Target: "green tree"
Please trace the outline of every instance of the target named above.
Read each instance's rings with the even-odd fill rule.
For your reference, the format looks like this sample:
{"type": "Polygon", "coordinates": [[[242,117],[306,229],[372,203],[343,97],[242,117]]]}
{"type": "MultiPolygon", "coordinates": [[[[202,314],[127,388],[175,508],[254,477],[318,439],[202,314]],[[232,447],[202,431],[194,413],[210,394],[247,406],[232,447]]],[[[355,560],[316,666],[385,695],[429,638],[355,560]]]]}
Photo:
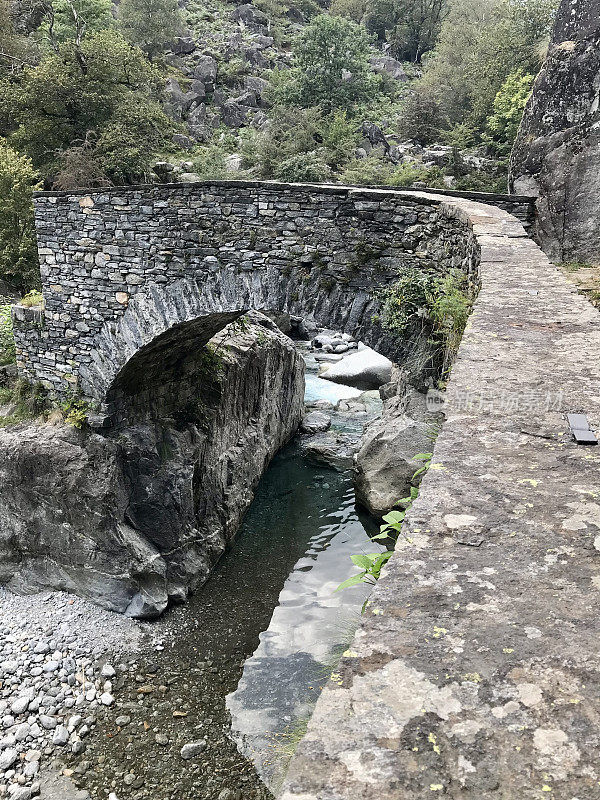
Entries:
{"type": "Polygon", "coordinates": [[[96,148],[99,164],[104,173],[114,182],[119,184],[136,182],[144,177],[150,170],[150,163],[155,153],[165,146],[173,130],[173,124],[166,116],[157,102],[148,100],[138,104],[121,104],[101,131],[96,148]]]}
{"type": "Polygon", "coordinates": [[[162,50],[166,42],[172,39],[184,29],[183,17],[176,0],[121,0],[119,8],[119,19],[123,33],[128,41],[142,48],[152,60],[162,50]]]}
{"type": "Polygon", "coordinates": [[[336,108],[349,108],[354,104],[368,99],[374,92],[377,82],[370,68],[369,57],[371,53],[370,39],[363,27],[347,19],[323,14],[319,16],[305,29],[296,42],[295,53],[297,66],[292,79],[292,91],[299,105],[306,107],[320,105],[326,111],[336,108]]]}
{"type": "Polygon", "coordinates": [[[467,121],[472,128],[480,133],[484,130],[486,120],[492,112],[495,97],[507,77],[518,65],[525,73],[534,74],[539,70],[541,44],[550,31],[558,0],[453,0],[448,14],[443,22],[438,42],[426,65],[423,83],[436,97],[450,125],[467,121]]]}
{"type": "Polygon", "coordinates": [[[357,23],[361,22],[365,14],[367,6],[367,0],[332,0],[330,7],[330,14],[333,16],[339,16],[347,18],[357,23]]]}
{"type": "MultiPolygon", "coordinates": [[[[11,139],[17,148],[28,153],[46,178],[51,178],[56,171],[56,154],[68,148],[77,140],[84,141],[91,130],[100,137],[104,126],[124,108],[139,109],[151,103],[161,84],[160,77],[138,48],[132,47],[117,31],[107,30],[84,38],[80,45],[70,41],[61,46],[59,53],[53,53],[42,60],[38,66],[25,69],[18,82],[12,86],[6,100],[11,106],[14,129],[11,139]]],[[[131,129],[131,136],[137,136],[136,126],[131,129]]]]}
{"type": "Polygon", "coordinates": [[[33,213],[32,192],[37,186],[38,176],[30,160],[26,157],[20,155],[4,141],[0,138],[0,276],[20,291],[24,292],[39,284],[39,275],[33,213]]]}
{"type": "Polygon", "coordinates": [[[49,42],[52,48],[57,51],[60,44],[70,40],[82,41],[83,37],[111,27],[113,21],[111,0],[53,0],[45,5],[45,18],[40,30],[42,34],[49,42]]]}
{"type": "Polygon", "coordinates": [[[494,99],[493,112],[487,121],[486,128],[483,138],[493,152],[500,157],[508,158],[515,140],[523,113],[533,85],[534,76],[530,74],[524,74],[521,69],[508,76],[494,99]]]}
{"type": "Polygon", "coordinates": [[[392,55],[402,60],[419,61],[425,53],[432,49],[435,44],[446,8],[446,0],[367,0],[365,23],[368,30],[377,36],[381,42],[389,42],[392,55]]]}

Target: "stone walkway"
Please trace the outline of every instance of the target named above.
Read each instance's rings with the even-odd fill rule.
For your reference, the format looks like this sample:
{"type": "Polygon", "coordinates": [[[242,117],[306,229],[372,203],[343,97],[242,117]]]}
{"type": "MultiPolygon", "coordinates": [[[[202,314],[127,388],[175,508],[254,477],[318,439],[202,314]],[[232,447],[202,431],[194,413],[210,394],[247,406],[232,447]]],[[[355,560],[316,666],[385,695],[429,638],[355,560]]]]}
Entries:
{"type": "Polygon", "coordinates": [[[471,202],[442,199],[457,214],[470,219],[481,248],[482,287],[447,388],[446,421],[435,446],[434,461],[405,525],[405,534],[376,589],[356,638],[323,692],[306,735],[292,763],[282,795],[283,800],[399,800],[420,798],[593,800],[600,797],[600,662],[599,656],[600,544],[600,447],[576,446],[569,433],[565,412],[585,412],[596,431],[600,432],[600,314],[525,235],[519,222],[503,211],[471,202]]]}

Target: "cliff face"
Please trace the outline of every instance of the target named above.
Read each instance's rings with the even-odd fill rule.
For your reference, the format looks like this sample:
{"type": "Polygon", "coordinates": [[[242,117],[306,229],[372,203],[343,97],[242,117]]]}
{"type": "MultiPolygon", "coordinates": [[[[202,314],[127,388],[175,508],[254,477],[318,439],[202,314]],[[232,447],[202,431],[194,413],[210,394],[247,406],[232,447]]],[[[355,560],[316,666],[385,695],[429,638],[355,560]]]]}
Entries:
{"type": "Polygon", "coordinates": [[[515,193],[536,195],[538,211],[537,235],[541,244],[550,257],[559,260],[580,260],[600,263],[600,227],[597,223],[600,192],[600,0],[562,0],[558,13],[547,60],[536,80],[532,95],[527,106],[511,159],[511,188],[515,193]]]}
{"type": "Polygon", "coordinates": [[[245,331],[218,335],[216,357],[203,348],[174,361],[150,386],[140,375],[139,389],[128,398],[121,427],[104,432],[83,431],[61,426],[33,425],[0,431],[0,581],[20,592],[45,587],[61,588],[83,595],[110,609],[141,618],[160,614],[171,600],[180,600],[204,581],[236,531],[266,464],[297,428],[303,409],[303,361],[291,342],[261,315],[245,331]]]}

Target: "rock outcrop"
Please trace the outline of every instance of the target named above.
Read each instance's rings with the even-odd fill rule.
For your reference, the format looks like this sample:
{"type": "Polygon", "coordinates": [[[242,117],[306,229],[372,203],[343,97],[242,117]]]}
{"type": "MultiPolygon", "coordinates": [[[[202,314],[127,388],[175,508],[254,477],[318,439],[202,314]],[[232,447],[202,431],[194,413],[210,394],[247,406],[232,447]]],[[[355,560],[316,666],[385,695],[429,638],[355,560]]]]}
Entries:
{"type": "Polygon", "coordinates": [[[547,60],[536,80],[531,98],[528,103],[513,152],[511,167],[511,188],[515,193],[537,196],[537,239],[552,259],[600,262],[600,228],[598,224],[598,197],[600,193],[600,0],[562,0],[558,13],[547,60]]]}
{"type": "Polygon", "coordinates": [[[208,577],[209,572],[236,532],[257,483],[271,457],[296,430],[303,412],[303,361],[291,342],[263,315],[252,315],[252,322],[243,333],[226,329],[207,347],[166,360],[163,375],[137,376],[120,400],[119,427],[102,430],[79,430],[70,427],[33,424],[0,431],[0,582],[24,593],[44,587],[60,588],[85,596],[105,607],[139,618],[159,615],[171,601],[182,600],[208,577]]]}
{"type": "Polygon", "coordinates": [[[372,515],[380,517],[398,506],[398,502],[409,494],[413,476],[422,464],[414,460],[414,455],[431,451],[441,416],[439,412],[428,411],[425,393],[406,385],[405,378],[396,368],[393,382],[384,388],[385,399],[381,416],[369,424],[365,430],[356,456],[354,472],[354,483],[357,503],[367,509],[372,515]]]}

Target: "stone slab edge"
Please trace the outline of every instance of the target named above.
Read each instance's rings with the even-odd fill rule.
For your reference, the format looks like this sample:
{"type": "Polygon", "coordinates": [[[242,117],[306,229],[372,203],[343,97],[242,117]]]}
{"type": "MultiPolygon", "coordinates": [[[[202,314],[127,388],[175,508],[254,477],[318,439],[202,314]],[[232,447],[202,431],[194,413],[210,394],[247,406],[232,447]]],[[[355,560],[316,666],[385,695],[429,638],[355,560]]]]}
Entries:
{"type": "Polygon", "coordinates": [[[563,278],[510,214],[488,206],[442,197],[438,200],[473,229],[481,249],[481,288],[447,387],[446,420],[436,442],[433,462],[407,519],[395,552],[374,591],[357,633],[325,687],[291,765],[280,796],[282,800],[412,800],[419,798],[592,800],[600,797],[600,679],[598,603],[600,596],[600,448],[577,446],[569,435],[565,412],[584,411],[597,431],[600,426],[600,314],[563,278]]]}

